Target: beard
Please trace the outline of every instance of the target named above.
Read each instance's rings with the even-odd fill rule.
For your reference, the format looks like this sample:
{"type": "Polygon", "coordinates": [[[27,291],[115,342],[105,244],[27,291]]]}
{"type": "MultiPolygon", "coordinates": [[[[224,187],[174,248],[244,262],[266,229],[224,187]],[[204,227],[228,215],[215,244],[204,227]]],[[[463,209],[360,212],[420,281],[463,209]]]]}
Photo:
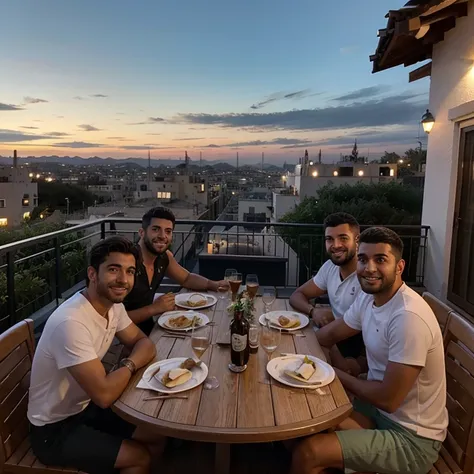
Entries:
{"type": "Polygon", "coordinates": [[[166,245],[166,241],[158,241],[158,243],[161,243],[165,245],[165,246],[164,250],[160,251],[159,251],[155,248],[152,240],[145,234],[143,237],[143,241],[146,248],[148,252],[149,252],[153,255],[158,256],[164,253],[165,253],[169,246],[170,245],[166,245]]]}
{"type": "Polygon", "coordinates": [[[333,264],[337,265],[338,266],[343,266],[353,260],[356,254],[356,250],[354,249],[349,250],[348,248],[341,256],[342,257],[335,257],[333,253],[328,251],[328,255],[333,264]]]}
{"type": "Polygon", "coordinates": [[[116,283],[112,284],[108,284],[98,281],[96,291],[97,295],[115,304],[118,303],[122,303],[127,295],[130,293],[131,289],[130,285],[121,285],[116,283]],[[123,294],[117,294],[114,292],[114,288],[126,290],[121,293],[123,294]]]}
{"type": "Polygon", "coordinates": [[[386,276],[382,276],[381,279],[375,281],[371,283],[364,279],[364,277],[358,275],[359,282],[362,290],[368,294],[377,294],[386,292],[392,288],[396,280],[396,272],[392,275],[386,276]]]}

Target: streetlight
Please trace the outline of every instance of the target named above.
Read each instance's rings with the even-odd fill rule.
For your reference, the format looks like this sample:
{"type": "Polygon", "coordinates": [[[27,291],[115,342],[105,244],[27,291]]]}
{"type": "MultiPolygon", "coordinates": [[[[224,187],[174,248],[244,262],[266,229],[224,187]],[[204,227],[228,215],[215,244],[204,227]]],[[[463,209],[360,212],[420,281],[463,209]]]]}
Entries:
{"type": "Polygon", "coordinates": [[[428,134],[430,133],[433,127],[435,122],[435,118],[434,117],[429,110],[428,108],[425,113],[422,117],[421,123],[425,132],[428,134]]]}
{"type": "Polygon", "coordinates": [[[67,210],[66,212],[68,218],[69,212],[69,198],[67,197],[65,198],[67,206],[67,210]]]}

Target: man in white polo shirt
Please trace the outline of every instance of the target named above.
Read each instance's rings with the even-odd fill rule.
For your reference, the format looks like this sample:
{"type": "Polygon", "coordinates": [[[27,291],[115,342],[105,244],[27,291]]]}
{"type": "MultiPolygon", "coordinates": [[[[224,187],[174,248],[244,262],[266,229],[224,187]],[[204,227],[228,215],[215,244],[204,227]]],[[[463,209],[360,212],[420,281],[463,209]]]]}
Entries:
{"type": "Polygon", "coordinates": [[[115,236],[98,242],[91,250],[89,266],[87,270],[87,289],[77,293],[60,306],[48,319],[35,352],[32,368],[29,395],[28,416],[31,426],[31,443],[33,451],[40,461],[47,465],[73,467],[91,474],[105,474],[111,472],[146,474],[150,471],[151,458],[146,436],[130,424],[121,419],[109,408],[120,396],[128,384],[134,372],[152,360],[156,352],[154,345],[129,318],[122,302],[133,286],[138,254],[133,244],[123,237],[115,236]],[[107,375],[101,361],[110,347],[115,336],[131,351],[128,358],[122,360],[118,369],[107,375]]]}
{"type": "Polygon", "coordinates": [[[427,474],[437,459],[441,444],[445,438],[448,421],[446,407],[446,384],[443,343],[441,330],[434,314],[422,297],[403,283],[402,278],[405,263],[402,258],[403,243],[396,233],[386,228],[374,226],[361,233],[359,242],[357,273],[363,291],[344,316],[317,332],[317,337],[322,346],[329,347],[341,340],[362,332],[366,346],[369,371],[367,380],[362,380],[335,369],[345,388],[356,396],[352,416],[343,421],[336,432],[316,435],[301,442],[294,451],[291,474],[315,474],[329,468],[345,469],[360,472],[406,473],[427,474]]]}
{"type": "MultiPolygon", "coordinates": [[[[358,222],[352,215],[341,212],[328,215],[323,223],[324,227],[326,249],[329,259],[323,264],[314,278],[297,288],[290,298],[290,303],[294,309],[310,316],[320,328],[336,319],[342,318],[356,298],[360,291],[360,286],[356,273],[356,267],[357,263],[356,252],[360,229],[358,222]],[[315,308],[309,300],[328,294],[331,309],[323,308],[315,308]]],[[[332,350],[333,363],[345,370],[349,369],[346,365],[343,358],[350,358],[357,359],[362,355],[364,350],[363,341],[361,335],[357,335],[352,338],[337,345],[338,351],[332,350]]]]}

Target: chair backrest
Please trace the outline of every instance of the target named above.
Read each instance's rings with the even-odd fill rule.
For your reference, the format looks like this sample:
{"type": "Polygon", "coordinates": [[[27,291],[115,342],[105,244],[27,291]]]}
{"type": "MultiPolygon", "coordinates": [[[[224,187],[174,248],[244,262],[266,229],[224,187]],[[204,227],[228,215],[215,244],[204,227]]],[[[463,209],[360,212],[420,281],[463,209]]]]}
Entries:
{"type": "Polygon", "coordinates": [[[447,407],[449,415],[449,421],[448,434],[443,447],[445,461],[455,461],[463,473],[474,474],[474,339],[474,326],[458,314],[451,312],[444,341],[445,345],[447,388],[447,407]]]}
{"type": "Polygon", "coordinates": [[[424,292],[422,296],[431,308],[433,311],[444,334],[448,322],[449,316],[453,309],[441,301],[429,292],[424,292]]]}
{"type": "Polygon", "coordinates": [[[28,435],[29,425],[27,418],[28,392],[30,381],[30,374],[35,347],[34,330],[34,324],[32,320],[28,319],[18,323],[0,335],[0,464],[6,461],[28,435]]]}

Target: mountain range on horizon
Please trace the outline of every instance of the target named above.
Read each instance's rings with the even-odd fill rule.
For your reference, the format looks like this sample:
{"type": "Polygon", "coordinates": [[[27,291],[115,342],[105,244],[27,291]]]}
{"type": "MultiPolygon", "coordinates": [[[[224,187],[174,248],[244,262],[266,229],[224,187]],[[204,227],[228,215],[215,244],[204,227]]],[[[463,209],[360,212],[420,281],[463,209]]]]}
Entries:
{"type": "MultiPolygon", "coordinates": [[[[126,164],[134,164],[146,168],[148,167],[148,158],[137,158],[131,157],[123,159],[118,159],[110,157],[104,158],[96,156],[85,158],[77,156],[61,156],[53,155],[51,156],[39,156],[41,157],[31,156],[18,158],[18,165],[32,164],[33,161],[38,164],[43,163],[53,164],[57,163],[74,166],[89,165],[126,164]]],[[[202,159],[202,167],[210,166],[214,168],[218,168],[222,171],[230,171],[237,168],[227,161],[211,161],[202,159]]],[[[151,159],[150,163],[152,167],[169,166],[173,167],[184,164],[183,159],[151,159]]],[[[13,157],[0,156],[0,165],[12,165],[13,157]]],[[[280,170],[284,168],[268,163],[264,163],[264,170],[280,170]]],[[[262,164],[247,164],[241,164],[241,167],[250,167],[260,169],[262,164]]],[[[194,168],[200,168],[200,161],[190,160],[190,165],[194,168]]]]}

